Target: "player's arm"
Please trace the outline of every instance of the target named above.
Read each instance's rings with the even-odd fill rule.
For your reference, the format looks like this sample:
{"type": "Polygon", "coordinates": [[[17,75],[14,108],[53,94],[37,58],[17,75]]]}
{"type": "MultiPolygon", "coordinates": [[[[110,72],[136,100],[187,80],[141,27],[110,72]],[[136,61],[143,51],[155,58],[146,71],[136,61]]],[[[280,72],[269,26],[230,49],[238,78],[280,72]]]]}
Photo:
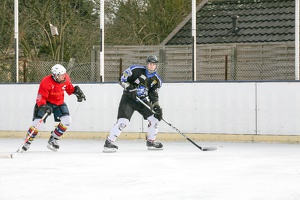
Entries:
{"type": "Polygon", "coordinates": [[[38,92],[36,99],[37,108],[38,116],[44,116],[45,113],[48,113],[48,115],[51,115],[52,111],[52,108],[48,105],[47,104],[47,99],[49,95],[49,91],[51,90],[50,85],[42,81],[40,84],[38,92]]]}
{"type": "Polygon", "coordinates": [[[159,100],[159,96],[158,94],[160,87],[161,89],[162,83],[162,82],[159,76],[155,76],[157,77],[152,81],[150,82],[154,83],[150,89],[149,87],[149,99],[151,104],[152,102],[152,105],[157,104],[158,104],[159,100]]]}
{"type": "Polygon", "coordinates": [[[74,87],[68,74],[66,74],[66,80],[65,85],[66,83],[66,88],[65,92],[66,91],[68,95],[74,94],[77,98],[78,103],[79,102],[82,102],[83,100],[86,101],[86,97],[85,95],[79,86],[77,85],[74,87]]]}
{"type": "Polygon", "coordinates": [[[120,78],[120,84],[123,88],[124,89],[124,93],[128,95],[130,97],[134,99],[136,99],[137,92],[137,88],[136,85],[132,84],[133,76],[133,72],[130,66],[129,68],[125,70],[120,78]]]}
{"type": "Polygon", "coordinates": [[[159,121],[161,120],[163,116],[162,109],[159,104],[159,100],[158,89],[151,89],[149,92],[149,96],[150,102],[152,105],[153,111],[155,112],[154,117],[158,119],[159,121]]]}

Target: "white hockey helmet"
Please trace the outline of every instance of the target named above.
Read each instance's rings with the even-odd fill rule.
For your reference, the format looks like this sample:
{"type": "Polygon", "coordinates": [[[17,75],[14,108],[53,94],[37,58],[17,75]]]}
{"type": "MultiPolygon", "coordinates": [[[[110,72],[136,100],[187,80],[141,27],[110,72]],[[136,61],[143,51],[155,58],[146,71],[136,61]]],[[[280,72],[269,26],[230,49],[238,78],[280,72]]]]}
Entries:
{"type": "Polygon", "coordinates": [[[61,64],[60,64],[55,64],[51,69],[52,75],[55,76],[63,74],[67,73],[66,72],[65,66],[64,68],[61,64]]]}

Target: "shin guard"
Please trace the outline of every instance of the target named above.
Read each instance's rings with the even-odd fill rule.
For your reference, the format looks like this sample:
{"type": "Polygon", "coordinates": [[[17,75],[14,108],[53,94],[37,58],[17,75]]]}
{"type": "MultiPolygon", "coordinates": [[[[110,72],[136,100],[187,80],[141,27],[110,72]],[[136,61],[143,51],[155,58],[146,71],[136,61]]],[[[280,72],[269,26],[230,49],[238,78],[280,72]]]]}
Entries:
{"type": "Polygon", "coordinates": [[[129,120],[125,118],[119,118],[117,122],[113,127],[111,130],[109,135],[108,138],[110,141],[115,142],[118,136],[119,136],[129,123],[129,120]]]}
{"type": "Polygon", "coordinates": [[[148,118],[148,122],[149,122],[148,126],[148,130],[147,139],[149,140],[153,140],[153,142],[156,138],[158,131],[159,123],[158,119],[156,119],[153,115],[149,117],[148,118]]]}
{"type": "Polygon", "coordinates": [[[62,123],[59,123],[52,133],[53,137],[57,138],[58,139],[62,136],[67,129],[68,127],[63,125],[62,123]]]}
{"type": "Polygon", "coordinates": [[[31,136],[30,137],[28,140],[30,144],[34,139],[38,133],[38,131],[39,130],[35,129],[36,128],[32,126],[28,129],[27,136],[31,136]]]}

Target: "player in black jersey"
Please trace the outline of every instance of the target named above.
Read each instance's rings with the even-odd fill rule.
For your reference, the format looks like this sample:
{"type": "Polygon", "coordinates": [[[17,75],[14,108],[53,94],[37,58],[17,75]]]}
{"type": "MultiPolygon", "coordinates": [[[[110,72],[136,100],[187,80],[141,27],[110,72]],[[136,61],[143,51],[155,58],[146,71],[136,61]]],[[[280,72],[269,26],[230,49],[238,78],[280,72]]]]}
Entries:
{"type": "Polygon", "coordinates": [[[149,122],[148,129],[147,140],[146,144],[149,149],[163,149],[163,145],[159,142],[155,141],[158,130],[159,121],[162,119],[162,110],[159,104],[159,99],[158,90],[162,85],[162,81],[156,71],[158,66],[158,58],[154,55],[149,55],[146,60],[146,66],[133,65],[124,71],[120,79],[120,83],[124,90],[119,104],[117,120],[116,124],[112,128],[109,135],[106,140],[104,146],[103,152],[116,152],[118,148],[114,143],[118,137],[129,123],[134,111],[138,111],[143,117],[143,118],[149,122]],[[155,114],[144,105],[135,98],[138,97],[142,100],[148,105],[152,108],[155,114]]]}

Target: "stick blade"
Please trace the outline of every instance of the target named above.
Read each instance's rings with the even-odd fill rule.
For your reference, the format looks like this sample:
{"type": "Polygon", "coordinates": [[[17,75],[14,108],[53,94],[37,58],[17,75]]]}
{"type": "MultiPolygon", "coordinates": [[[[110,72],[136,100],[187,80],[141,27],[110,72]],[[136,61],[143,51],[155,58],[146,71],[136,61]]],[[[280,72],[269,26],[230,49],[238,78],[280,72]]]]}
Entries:
{"type": "Polygon", "coordinates": [[[217,147],[204,147],[203,146],[202,151],[213,151],[217,150],[217,147]]]}
{"type": "Polygon", "coordinates": [[[0,154],[0,158],[11,158],[9,159],[13,158],[13,155],[12,154],[0,154]]]}

